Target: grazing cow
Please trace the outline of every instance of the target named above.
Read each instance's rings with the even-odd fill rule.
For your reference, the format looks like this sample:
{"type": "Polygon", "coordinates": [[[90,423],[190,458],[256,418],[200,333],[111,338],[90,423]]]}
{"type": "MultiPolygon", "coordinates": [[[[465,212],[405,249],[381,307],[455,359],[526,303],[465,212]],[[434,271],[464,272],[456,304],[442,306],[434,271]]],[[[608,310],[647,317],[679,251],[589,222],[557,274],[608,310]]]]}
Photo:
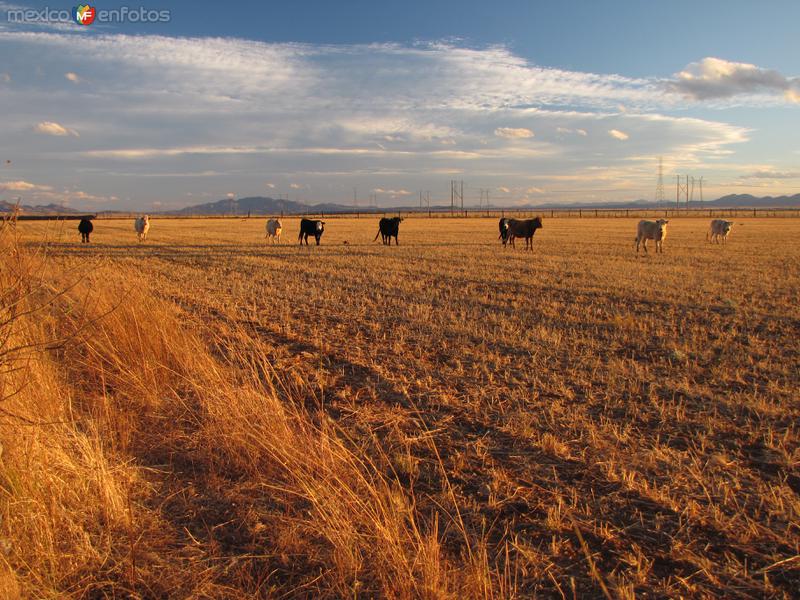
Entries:
{"type": "Polygon", "coordinates": [[[506,218],[501,218],[499,221],[499,235],[498,239],[502,239],[502,243],[504,247],[505,247],[509,240],[509,223],[510,219],[506,218]]]}
{"type": "Polygon", "coordinates": [[[524,238],[526,243],[526,249],[533,250],[532,245],[532,239],[536,230],[543,227],[541,217],[535,217],[537,218],[524,220],[508,219],[508,238],[512,246],[515,247],[515,238],[520,237],[524,238]]]}
{"type": "Polygon", "coordinates": [[[655,241],[656,251],[663,253],[663,241],[666,237],[668,220],[660,219],[656,221],[641,220],[638,224],[637,235],[635,240],[637,253],[638,255],[640,243],[643,245],[645,253],[647,253],[647,240],[651,239],[655,241]]]}
{"type": "Polygon", "coordinates": [[[145,215],[136,219],[135,218],[134,228],[137,234],[138,241],[140,242],[145,241],[150,227],[149,215],[145,215]]]}
{"type": "Polygon", "coordinates": [[[382,243],[385,245],[391,245],[391,238],[394,237],[396,245],[399,245],[398,239],[399,225],[403,219],[399,217],[394,217],[392,218],[381,218],[379,225],[379,231],[376,235],[373,241],[377,240],[378,235],[380,235],[382,239],[382,243]]]}
{"type": "Polygon", "coordinates": [[[710,224],[710,229],[706,234],[706,239],[709,240],[709,235],[711,241],[718,243],[721,237],[723,245],[725,243],[734,223],[732,222],[719,219],[713,219],[710,224]]]}
{"type": "Polygon", "coordinates": [[[280,219],[269,219],[266,224],[266,237],[270,239],[274,243],[276,239],[280,244],[280,240],[282,229],[282,224],[280,219]]]}
{"type": "Polygon", "coordinates": [[[78,225],[78,230],[81,235],[81,243],[90,243],[90,235],[93,230],[93,224],[89,218],[82,218],[78,225]]]}
{"type": "Polygon", "coordinates": [[[306,245],[308,245],[308,236],[313,235],[316,241],[316,245],[320,245],[320,238],[324,231],[324,222],[320,220],[313,220],[302,218],[300,225],[299,239],[301,246],[304,240],[306,245]]]}

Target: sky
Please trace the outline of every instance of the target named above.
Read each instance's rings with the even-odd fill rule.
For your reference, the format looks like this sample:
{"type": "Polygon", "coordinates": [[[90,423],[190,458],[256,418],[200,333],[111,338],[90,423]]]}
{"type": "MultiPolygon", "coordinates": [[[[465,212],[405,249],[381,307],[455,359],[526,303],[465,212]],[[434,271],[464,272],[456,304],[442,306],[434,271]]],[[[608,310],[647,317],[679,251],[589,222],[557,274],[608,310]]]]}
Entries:
{"type": "Polygon", "coordinates": [[[482,2],[309,1],[290,3],[244,1],[228,5],[197,2],[95,3],[95,22],[83,26],[70,19],[73,3],[0,1],[0,200],[37,204],[56,203],[82,210],[168,210],[229,197],[269,196],[301,201],[384,206],[418,205],[420,191],[434,204],[450,203],[450,180],[464,181],[466,207],[489,201],[493,206],[654,199],[661,156],[665,199],[675,200],[677,175],[695,177],[694,199],[699,199],[701,176],[705,200],[732,193],[775,195],[800,193],[800,2],[652,2],[648,1],[482,2]],[[123,9],[129,14],[148,10],[155,22],[108,22],[102,12],[123,9]]]}

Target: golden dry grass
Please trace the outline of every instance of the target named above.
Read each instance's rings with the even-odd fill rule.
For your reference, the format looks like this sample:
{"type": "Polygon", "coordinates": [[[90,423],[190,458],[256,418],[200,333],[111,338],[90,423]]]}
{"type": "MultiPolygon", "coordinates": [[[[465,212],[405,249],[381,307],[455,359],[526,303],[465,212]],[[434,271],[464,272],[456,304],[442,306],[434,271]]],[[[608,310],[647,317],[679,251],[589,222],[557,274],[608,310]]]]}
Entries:
{"type": "Polygon", "coordinates": [[[153,220],[148,242],[137,245],[131,221],[97,221],[92,246],[80,246],[74,224],[19,223],[24,253],[6,239],[4,262],[3,290],[37,312],[2,325],[12,340],[47,342],[3,363],[22,367],[3,375],[7,390],[26,382],[19,394],[0,403],[2,523],[0,585],[33,597],[336,597],[727,596],[792,597],[800,586],[800,452],[798,442],[800,220],[739,218],[726,247],[705,243],[706,219],[672,219],[663,255],[635,256],[635,219],[546,219],[530,253],[500,247],[495,219],[407,219],[401,224],[399,248],[372,243],[378,219],[328,219],[321,247],[297,248],[297,219],[284,219],[284,244],[266,245],[262,220],[153,220]]]}

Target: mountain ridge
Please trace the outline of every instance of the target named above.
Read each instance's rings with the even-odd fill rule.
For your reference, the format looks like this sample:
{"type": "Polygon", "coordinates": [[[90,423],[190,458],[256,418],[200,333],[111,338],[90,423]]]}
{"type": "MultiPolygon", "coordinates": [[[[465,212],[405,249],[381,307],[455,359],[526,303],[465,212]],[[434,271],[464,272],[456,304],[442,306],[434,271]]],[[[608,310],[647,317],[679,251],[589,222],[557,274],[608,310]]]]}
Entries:
{"type": "MultiPolygon", "coordinates": [[[[415,206],[363,207],[333,203],[307,204],[293,201],[262,196],[253,196],[236,200],[224,199],[171,211],[163,211],[163,214],[182,215],[208,215],[284,214],[362,212],[382,213],[383,212],[421,210],[415,206]]],[[[690,201],[688,205],[692,208],[777,208],[800,207],[800,193],[790,196],[774,196],[756,197],[749,194],[731,194],[709,201],[690,201]]],[[[490,210],[573,209],[671,209],[677,205],[672,202],[659,203],[640,199],[639,200],[595,203],[549,203],[529,204],[518,206],[492,206],[490,210]]],[[[429,210],[438,212],[450,210],[450,206],[444,205],[431,206],[429,210]]],[[[687,205],[682,202],[679,207],[683,208],[687,205]]],[[[467,207],[472,210],[478,207],[467,207]]]]}

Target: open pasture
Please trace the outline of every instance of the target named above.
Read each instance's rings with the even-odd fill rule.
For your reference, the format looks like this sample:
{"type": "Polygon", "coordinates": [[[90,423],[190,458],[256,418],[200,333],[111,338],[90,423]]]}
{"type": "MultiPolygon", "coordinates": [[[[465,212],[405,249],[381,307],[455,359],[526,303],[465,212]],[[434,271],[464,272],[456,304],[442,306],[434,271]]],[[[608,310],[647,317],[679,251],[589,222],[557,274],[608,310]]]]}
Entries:
{"type": "MultiPolygon", "coordinates": [[[[534,238],[534,252],[501,247],[496,219],[404,219],[397,248],[374,242],[378,218],[327,218],[321,246],[298,247],[299,218],[283,218],[283,244],[266,243],[263,219],[154,220],[146,243],[138,244],[131,221],[97,220],[91,245],[81,245],[73,223],[19,223],[22,241],[32,249],[48,239],[47,252],[54,264],[108,274],[120,291],[135,280],[176,315],[175,323],[199,338],[230,379],[265,380],[282,403],[295,405],[314,427],[329,432],[386,481],[399,519],[436,541],[443,575],[395,575],[395,583],[382,582],[375,557],[326,555],[318,547],[337,542],[301,534],[307,510],[268,485],[273,480],[233,417],[213,432],[220,448],[250,447],[236,462],[228,452],[202,450],[200,425],[212,411],[179,390],[180,410],[164,402],[151,410],[159,434],[130,424],[123,450],[153,490],[137,503],[158,511],[173,536],[155,556],[139,558],[139,573],[157,591],[172,570],[188,573],[180,585],[219,585],[210,596],[267,593],[381,595],[445,597],[454,592],[471,597],[701,596],[792,597],[800,587],[800,397],[800,219],[738,219],[726,247],[705,242],[708,219],[671,219],[663,255],[635,253],[636,219],[546,219],[534,238]],[[424,579],[422,587],[403,583],[402,577],[424,579]],[[253,573],[271,573],[268,586],[253,573]]],[[[105,276],[90,276],[94,293],[108,284],[105,276]]]]}

